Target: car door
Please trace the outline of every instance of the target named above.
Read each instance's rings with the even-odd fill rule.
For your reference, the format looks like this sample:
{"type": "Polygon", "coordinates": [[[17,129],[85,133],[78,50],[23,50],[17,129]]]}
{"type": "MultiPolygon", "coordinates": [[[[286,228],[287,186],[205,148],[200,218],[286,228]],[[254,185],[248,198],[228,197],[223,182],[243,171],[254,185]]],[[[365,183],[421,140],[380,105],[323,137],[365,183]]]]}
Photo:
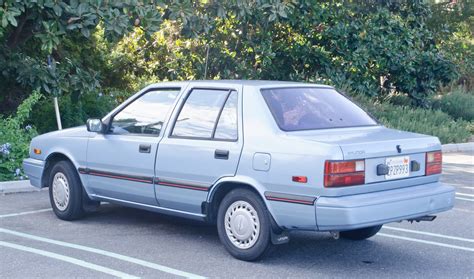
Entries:
{"type": "Polygon", "coordinates": [[[172,110],[176,104],[181,88],[152,88],[141,94],[134,100],[111,117],[108,131],[104,134],[97,134],[89,139],[87,151],[87,168],[80,171],[87,174],[88,189],[95,195],[115,199],[153,205],[157,203],[155,196],[154,183],[154,168],[157,148],[172,110]]]}
{"type": "Polygon", "coordinates": [[[211,82],[209,87],[191,87],[187,92],[180,105],[180,109],[173,114],[174,123],[168,127],[167,136],[162,140],[158,149],[156,167],[157,182],[155,186],[157,199],[161,206],[193,213],[201,214],[201,203],[206,200],[209,188],[221,177],[235,175],[243,144],[241,122],[241,86],[221,88],[213,86],[211,82]]]}

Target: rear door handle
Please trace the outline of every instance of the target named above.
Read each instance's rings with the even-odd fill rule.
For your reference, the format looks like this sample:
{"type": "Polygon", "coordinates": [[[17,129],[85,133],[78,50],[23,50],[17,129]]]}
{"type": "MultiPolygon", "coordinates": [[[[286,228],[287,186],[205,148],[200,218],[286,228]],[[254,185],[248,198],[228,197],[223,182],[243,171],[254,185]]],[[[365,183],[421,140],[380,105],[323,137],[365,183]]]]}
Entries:
{"type": "Polygon", "coordinates": [[[216,159],[220,159],[227,160],[229,157],[229,152],[228,150],[224,150],[216,149],[215,151],[214,158],[216,159]]]}
{"type": "Polygon", "coordinates": [[[151,145],[149,144],[140,144],[139,147],[139,152],[142,153],[150,153],[151,151],[151,145]]]}

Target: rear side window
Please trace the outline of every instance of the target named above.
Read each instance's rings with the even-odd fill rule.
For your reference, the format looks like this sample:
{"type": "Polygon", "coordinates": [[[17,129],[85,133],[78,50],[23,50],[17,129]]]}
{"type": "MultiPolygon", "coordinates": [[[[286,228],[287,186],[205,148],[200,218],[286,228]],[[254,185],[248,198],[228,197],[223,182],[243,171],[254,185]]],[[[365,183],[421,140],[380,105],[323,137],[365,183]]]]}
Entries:
{"type": "Polygon", "coordinates": [[[110,132],[113,134],[133,134],[138,135],[142,134],[149,135],[159,135],[162,129],[165,119],[181,89],[158,89],[147,92],[131,103],[114,116],[111,125],[110,132]]]}
{"type": "Polygon", "coordinates": [[[229,96],[225,104],[216,127],[214,138],[218,139],[227,140],[237,140],[238,136],[237,109],[237,103],[238,101],[237,96],[237,92],[233,91],[229,96]]]}
{"type": "Polygon", "coordinates": [[[217,122],[224,109],[224,105],[230,93],[229,90],[196,89],[195,89],[190,94],[180,112],[175,124],[172,134],[172,136],[205,139],[212,139],[213,137],[217,122]]]}
{"type": "Polygon", "coordinates": [[[368,126],[377,125],[377,122],[363,110],[341,94],[335,90],[330,88],[309,88],[284,88],[268,89],[262,90],[262,94],[278,125],[283,131],[293,131],[345,127],[368,126]]]}

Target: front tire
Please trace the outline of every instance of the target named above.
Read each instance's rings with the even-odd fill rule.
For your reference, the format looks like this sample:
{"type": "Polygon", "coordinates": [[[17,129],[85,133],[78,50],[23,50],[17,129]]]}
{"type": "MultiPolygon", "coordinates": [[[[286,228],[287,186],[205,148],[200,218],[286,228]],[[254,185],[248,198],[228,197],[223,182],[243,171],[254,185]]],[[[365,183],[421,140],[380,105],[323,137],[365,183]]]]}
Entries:
{"type": "Polygon", "coordinates": [[[82,200],[82,185],[77,172],[71,163],[66,161],[59,161],[52,167],[49,178],[49,193],[51,206],[54,212],[59,219],[66,220],[74,220],[80,218],[84,215],[82,200]]]}
{"type": "Polygon", "coordinates": [[[377,225],[379,226],[375,226],[364,228],[354,230],[344,231],[340,232],[340,237],[347,239],[354,240],[364,240],[369,238],[375,235],[379,232],[383,225],[377,225]]]}
{"type": "Polygon", "coordinates": [[[253,261],[259,259],[272,246],[271,241],[271,225],[269,215],[264,203],[256,194],[249,190],[243,189],[237,189],[228,193],[223,199],[219,207],[217,219],[217,225],[219,237],[228,252],[237,259],[248,261],[253,261]]]}

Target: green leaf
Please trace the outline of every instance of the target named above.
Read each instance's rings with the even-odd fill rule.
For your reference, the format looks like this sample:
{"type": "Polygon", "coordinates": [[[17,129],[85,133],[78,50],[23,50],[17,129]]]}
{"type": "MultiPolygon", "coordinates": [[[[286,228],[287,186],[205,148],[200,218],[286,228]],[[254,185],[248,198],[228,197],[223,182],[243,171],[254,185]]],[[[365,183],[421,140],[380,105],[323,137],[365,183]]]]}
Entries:
{"type": "Polygon", "coordinates": [[[44,90],[48,93],[51,93],[51,89],[49,87],[45,82],[43,85],[44,90]]]}
{"type": "Polygon", "coordinates": [[[83,28],[82,27],[81,32],[86,38],[89,38],[90,36],[90,30],[86,28],[83,28]]]}
{"type": "Polygon", "coordinates": [[[78,0],[71,0],[70,3],[70,7],[74,9],[76,9],[78,6],[78,0]]]}
{"type": "Polygon", "coordinates": [[[15,17],[13,16],[11,16],[7,19],[9,19],[11,25],[15,27],[17,27],[17,21],[15,17]]]}
{"type": "Polygon", "coordinates": [[[55,4],[53,8],[54,11],[57,16],[60,17],[62,14],[62,9],[60,5],[56,4],[55,4]]]}
{"type": "Polygon", "coordinates": [[[51,0],[45,0],[44,3],[44,7],[51,8],[54,6],[54,2],[51,0]]]}
{"type": "Polygon", "coordinates": [[[6,15],[3,15],[2,20],[2,27],[5,28],[8,26],[8,21],[6,15]]]}
{"type": "Polygon", "coordinates": [[[89,4],[85,3],[81,3],[78,7],[77,9],[77,13],[78,15],[82,15],[88,11],[89,9],[89,4]]]}

